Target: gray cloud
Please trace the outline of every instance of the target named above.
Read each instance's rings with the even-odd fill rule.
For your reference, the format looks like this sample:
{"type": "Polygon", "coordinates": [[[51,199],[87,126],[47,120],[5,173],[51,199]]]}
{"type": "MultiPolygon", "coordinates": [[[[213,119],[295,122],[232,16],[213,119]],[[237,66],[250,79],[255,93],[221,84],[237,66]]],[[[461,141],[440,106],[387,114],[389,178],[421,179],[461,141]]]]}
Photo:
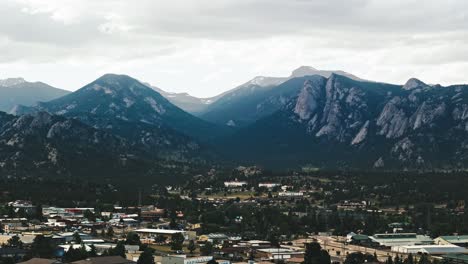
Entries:
{"type": "Polygon", "coordinates": [[[396,0],[392,1],[370,0],[215,0],[187,0],[165,1],[143,0],[132,1],[116,0],[6,0],[0,7],[0,50],[0,77],[21,76],[47,81],[57,86],[74,89],[107,71],[125,72],[170,90],[190,92],[202,96],[213,95],[245,81],[255,75],[287,75],[290,70],[303,64],[324,68],[342,69],[369,79],[401,83],[413,75],[429,79],[428,82],[466,82],[468,29],[468,2],[461,0],[396,0]]]}

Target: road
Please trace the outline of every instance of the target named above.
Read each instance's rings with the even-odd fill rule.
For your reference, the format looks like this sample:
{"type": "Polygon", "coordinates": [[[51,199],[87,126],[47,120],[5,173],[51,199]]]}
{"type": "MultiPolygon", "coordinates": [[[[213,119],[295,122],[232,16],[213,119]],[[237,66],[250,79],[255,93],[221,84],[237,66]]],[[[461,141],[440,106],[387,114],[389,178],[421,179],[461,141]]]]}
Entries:
{"type": "Polygon", "coordinates": [[[352,245],[344,243],[346,241],[346,237],[334,236],[310,236],[310,239],[305,239],[295,240],[294,244],[298,246],[314,241],[316,241],[320,244],[322,248],[328,251],[333,261],[338,260],[339,262],[343,262],[347,254],[355,252],[359,252],[371,254],[373,255],[375,253],[380,261],[385,261],[390,256],[394,257],[397,255],[402,256],[402,254],[397,254],[389,250],[381,249],[377,249],[360,246],[356,245],[352,245]]]}

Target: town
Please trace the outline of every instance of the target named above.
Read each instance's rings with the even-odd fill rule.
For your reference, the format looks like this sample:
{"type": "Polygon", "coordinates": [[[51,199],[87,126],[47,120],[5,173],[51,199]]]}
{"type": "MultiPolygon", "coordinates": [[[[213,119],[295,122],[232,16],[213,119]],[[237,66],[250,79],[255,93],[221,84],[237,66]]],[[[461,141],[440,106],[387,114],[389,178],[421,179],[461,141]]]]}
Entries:
{"type": "MultiPolygon", "coordinates": [[[[95,203],[82,206],[65,207],[52,204],[38,204],[34,199],[5,201],[0,207],[0,256],[2,263],[151,263],[174,264],[221,263],[343,263],[349,264],[372,263],[468,263],[468,232],[463,185],[459,189],[443,184],[436,187],[442,193],[446,193],[445,188],[453,190],[450,196],[435,196],[436,192],[429,187],[422,191],[433,175],[399,175],[394,178],[406,183],[397,185],[387,176],[369,180],[370,175],[352,176],[338,173],[298,172],[285,176],[262,171],[254,167],[240,167],[228,174],[218,175],[212,171],[207,175],[194,176],[183,184],[153,185],[150,192],[135,191],[135,205],[126,205],[95,203]],[[392,186],[400,186],[396,191],[392,186]]],[[[8,198],[8,192],[2,196],[8,198]]],[[[113,187],[115,193],[119,188],[113,187]]]]}

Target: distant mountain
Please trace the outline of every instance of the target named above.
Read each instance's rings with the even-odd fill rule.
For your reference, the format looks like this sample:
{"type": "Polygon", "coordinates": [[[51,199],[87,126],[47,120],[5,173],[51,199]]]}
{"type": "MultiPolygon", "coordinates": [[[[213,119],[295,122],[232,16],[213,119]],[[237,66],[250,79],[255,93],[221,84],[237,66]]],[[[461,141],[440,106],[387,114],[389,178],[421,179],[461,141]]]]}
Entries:
{"type": "Polygon", "coordinates": [[[318,70],[312,67],[306,66],[302,66],[292,72],[289,77],[267,77],[259,76],[244,84],[219,96],[213,103],[209,104],[203,112],[199,115],[201,118],[214,123],[227,125],[235,127],[240,127],[248,125],[254,122],[260,118],[268,115],[279,109],[294,96],[298,94],[302,86],[305,76],[311,76],[316,75],[328,78],[333,73],[339,74],[355,80],[362,80],[351,74],[341,71],[328,71],[318,70]]]}
{"type": "Polygon", "coordinates": [[[150,86],[155,90],[163,96],[172,103],[185,111],[190,113],[194,115],[197,115],[205,110],[208,106],[211,103],[217,99],[217,97],[207,98],[199,98],[192,96],[187,93],[175,93],[167,92],[155,86],[150,86]]]}
{"type": "Polygon", "coordinates": [[[65,95],[71,92],[64,90],[53,87],[41,82],[28,82],[21,78],[10,78],[8,79],[0,80],[0,111],[8,112],[17,105],[30,106],[34,105],[38,102],[43,101],[48,101],[65,95]]]}
{"type": "Polygon", "coordinates": [[[132,123],[144,123],[158,127],[167,127],[194,138],[204,141],[208,141],[227,132],[226,128],[212,124],[191,115],[171,103],[159,93],[137,80],[125,75],[107,74],[76,91],[60,98],[47,102],[38,104],[38,109],[42,111],[47,111],[54,114],[72,117],[86,113],[110,120],[114,119],[118,119],[132,123]]]}
{"type": "Polygon", "coordinates": [[[240,130],[234,135],[219,143],[220,150],[227,150],[225,154],[242,161],[279,167],[292,166],[309,166],[321,168],[398,169],[450,170],[455,169],[466,169],[468,165],[468,85],[458,85],[444,87],[437,85],[432,86],[416,79],[411,79],[403,86],[353,80],[338,74],[333,74],[328,78],[317,76],[306,77],[298,94],[290,100],[279,110],[240,130]]]}

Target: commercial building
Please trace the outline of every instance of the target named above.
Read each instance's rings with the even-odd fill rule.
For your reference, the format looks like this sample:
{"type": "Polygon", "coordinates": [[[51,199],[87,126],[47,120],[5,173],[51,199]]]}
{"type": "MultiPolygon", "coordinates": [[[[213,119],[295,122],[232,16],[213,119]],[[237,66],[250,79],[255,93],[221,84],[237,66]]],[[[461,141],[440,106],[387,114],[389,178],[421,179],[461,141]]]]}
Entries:
{"type": "Polygon", "coordinates": [[[434,239],[434,243],[438,245],[444,245],[451,244],[459,246],[467,247],[468,245],[468,235],[457,235],[455,236],[441,236],[434,239]]]}
{"type": "Polygon", "coordinates": [[[387,247],[398,246],[403,246],[424,245],[429,245],[435,242],[428,236],[423,235],[419,235],[415,233],[390,233],[388,234],[376,234],[369,237],[371,240],[381,246],[387,247]]]}
{"type": "Polygon", "coordinates": [[[224,182],[224,186],[228,188],[237,188],[247,186],[248,183],[244,181],[231,181],[227,182],[224,182]]]}
{"type": "Polygon", "coordinates": [[[304,252],[296,251],[293,250],[288,248],[265,248],[261,249],[257,249],[256,252],[256,256],[259,257],[264,260],[284,260],[294,258],[303,258],[304,256],[304,252]]]}
{"type": "Polygon", "coordinates": [[[468,249],[454,245],[419,245],[415,246],[394,246],[390,249],[394,252],[406,254],[422,254],[435,255],[458,254],[466,254],[468,253],[468,249]]]}
{"type": "Polygon", "coordinates": [[[185,240],[192,240],[196,238],[196,233],[193,231],[176,230],[162,229],[152,229],[149,228],[145,229],[139,229],[134,231],[139,234],[141,239],[153,239],[159,236],[163,236],[163,237],[171,239],[173,235],[180,233],[184,236],[185,240]]]}
{"type": "Polygon", "coordinates": [[[369,236],[361,234],[357,234],[353,232],[351,232],[346,236],[346,240],[347,242],[352,244],[363,245],[371,243],[372,241],[369,236]]]}
{"type": "MultiPolygon", "coordinates": [[[[167,256],[162,256],[161,260],[161,264],[197,264],[206,263],[213,259],[213,257],[211,256],[188,257],[185,255],[169,255],[167,256]]],[[[222,260],[218,260],[216,261],[220,264],[230,264],[230,262],[228,261],[222,260]]]]}
{"type": "Polygon", "coordinates": [[[278,195],[279,197],[288,198],[301,198],[305,195],[304,194],[303,192],[292,192],[287,191],[283,192],[279,192],[278,195]]]}
{"type": "Polygon", "coordinates": [[[279,183],[260,183],[259,182],[258,187],[262,188],[263,187],[268,189],[272,189],[276,187],[280,187],[282,185],[279,183]]]}

